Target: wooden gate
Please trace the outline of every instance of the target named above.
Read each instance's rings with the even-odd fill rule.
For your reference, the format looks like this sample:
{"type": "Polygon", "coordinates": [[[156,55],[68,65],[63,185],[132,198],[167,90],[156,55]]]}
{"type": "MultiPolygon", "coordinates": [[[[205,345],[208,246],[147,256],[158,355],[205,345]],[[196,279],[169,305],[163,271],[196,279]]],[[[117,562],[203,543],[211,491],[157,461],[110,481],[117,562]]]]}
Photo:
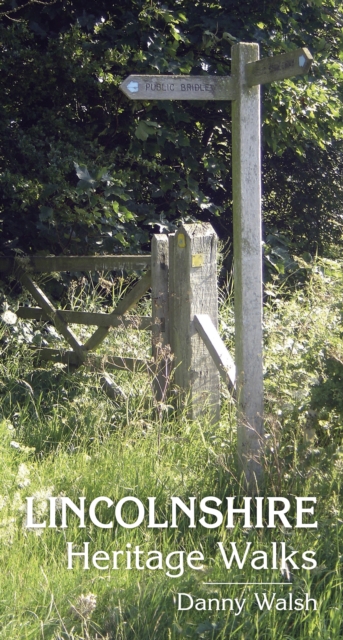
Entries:
{"type": "Polygon", "coordinates": [[[218,303],[216,261],[216,234],[209,223],[182,225],[175,234],[153,236],[150,255],[60,257],[50,256],[46,257],[0,258],[0,271],[14,276],[30,293],[39,307],[20,307],[17,312],[18,318],[51,320],[71,349],[37,348],[37,354],[41,360],[50,360],[67,364],[71,370],[85,365],[103,374],[103,385],[109,396],[116,395],[116,385],[105,372],[117,369],[134,371],[137,366],[142,366],[152,373],[155,399],[162,403],[166,397],[169,380],[172,356],[175,371],[174,380],[180,391],[181,398],[188,394],[190,401],[190,417],[195,418],[203,412],[206,405],[210,407],[214,423],[218,422],[220,405],[219,388],[219,375],[230,388],[235,385],[235,369],[233,361],[217,331],[218,315],[218,303]],[[48,273],[66,271],[106,271],[149,269],[110,313],[97,313],[62,310],[57,309],[30,276],[35,273],[48,273]],[[93,353],[107,336],[111,329],[121,326],[152,331],[152,360],[143,360],[110,354],[100,355],[93,353]],[[152,317],[124,316],[151,287],[152,317]],[[98,326],[95,332],[82,344],[69,325],[73,323],[98,326]]]}
{"type": "MultiPolygon", "coordinates": [[[[37,356],[42,360],[51,360],[67,364],[72,370],[84,364],[100,371],[118,369],[128,369],[132,371],[138,365],[144,362],[137,359],[110,355],[98,356],[92,352],[101,344],[112,328],[122,326],[152,331],[152,317],[125,317],[126,313],[135,306],[141,297],[147,292],[151,285],[151,270],[149,269],[134,286],[111,313],[97,313],[78,311],[64,311],[57,309],[38,285],[34,281],[31,275],[37,273],[47,273],[67,271],[101,271],[143,269],[151,265],[151,255],[130,255],[126,256],[56,257],[52,256],[45,257],[37,256],[18,258],[0,258],[0,271],[15,277],[31,295],[39,307],[18,307],[17,316],[22,319],[51,320],[58,331],[64,338],[71,349],[69,350],[46,348],[37,348],[37,356]],[[69,324],[79,324],[98,327],[83,345],[71,328],[69,324]]],[[[105,389],[111,391],[111,381],[105,378],[105,389]]]]}

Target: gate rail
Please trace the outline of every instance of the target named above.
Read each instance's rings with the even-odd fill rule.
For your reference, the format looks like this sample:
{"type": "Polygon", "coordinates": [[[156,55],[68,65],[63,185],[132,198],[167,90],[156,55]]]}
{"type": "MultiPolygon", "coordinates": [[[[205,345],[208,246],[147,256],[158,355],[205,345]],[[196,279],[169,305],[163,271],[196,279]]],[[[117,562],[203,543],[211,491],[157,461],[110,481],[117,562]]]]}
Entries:
{"type": "MultiPolygon", "coordinates": [[[[119,302],[111,313],[93,313],[81,311],[60,310],[55,308],[42,289],[32,279],[33,273],[48,273],[66,271],[100,271],[142,269],[151,265],[151,255],[125,255],[121,256],[45,256],[37,256],[13,258],[0,257],[0,272],[14,276],[29,292],[40,307],[19,307],[16,314],[21,319],[50,320],[72,349],[34,348],[39,359],[65,363],[73,370],[84,364],[93,369],[103,372],[105,367],[109,369],[127,369],[133,371],[137,366],[146,365],[144,360],[114,356],[100,356],[90,353],[102,343],[112,328],[121,326],[144,330],[152,330],[153,317],[125,317],[124,314],[134,307],[139,300],[151,286],[151,271],[149,270],[119,302]],[[98,328],[83,345],[68,324],[94,325],[98,328]]],[[[107,375],[104,383],[106,392],[114,395],[107,375]]]]}
{"type": "Polygon", "coordinates": [[[214,424],[218,422],[220,405],[219,375],[232,390],[235,386],[235,365],[218,332],[217,253],[217,240],[215,232],[209,223],[181,225],[175,234],[153,236],[150,255],[92,256],[38,256],[11,258],[0,257],[0,272],[13,275],[30,292],[39,307],[19,307],[17,316],[24,319],[40,319],[52,321],[71,349],[36,348],[38,358],[68,364],[71,370],[85,365],[104,374],[104,390],[111,396],[115,395],[116,386],[104,372],[105,367],[110,370],[126,369],[132,371],[140,366],[153,373],[154,394],[157,401],[165,402],[173,358],[174,380],[180,391],[181,404],[187,394],[190,400],[189,415],[194,418],[202,414],[205,407],[210,408],[214,424]],[[102,271],[139,269],[149,268],[109,314],[57,309],[31,277],[34,273],[68,271],[102,271]],[[92,353],[105,340],[111,329],[119,326],[152,331],[152,361],[123,357],[113,354],[99,355],[92,353]],[[151,287],[152,317],[124,316],[129,311],[151,287]],[[83,345],[71,329],[70,324],[94,325],[98,327],[83,345]]]}

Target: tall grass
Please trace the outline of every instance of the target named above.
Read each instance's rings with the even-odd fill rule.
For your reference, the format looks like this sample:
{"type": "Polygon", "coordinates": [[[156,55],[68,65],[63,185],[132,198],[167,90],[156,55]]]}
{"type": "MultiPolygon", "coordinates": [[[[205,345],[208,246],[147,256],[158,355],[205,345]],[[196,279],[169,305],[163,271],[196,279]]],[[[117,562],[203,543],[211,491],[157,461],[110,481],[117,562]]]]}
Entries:
{"type": "MultiPolygon", "coordinates": [[[[158,523],[170,518],[170,498],[177,495],[187,503],[190,497],[218,496],[243,496],[235,459],[235,407],[229,393],[223,388],[222,422],[214,428],[206,417],[193,423],[173,410],[172,393],[163,412],[156,413],[149,377],[142,373],[119,372],[115,377],[126,394],[112,401],[103,393],[98,375],[83,368],[71,374],[61,365],[38,366],[19,329],[14,335],[3,327],[0,373],[1,410],[0,429],[0,558],[1,562],[0,639],[175,640],[179,638],[232,639],[305,639],[338,640],[343,634],[341,618],[342,592],[341,568],[343,523],[341,519],[343,455],[340,404],[327,390],[329,360],[341,355],[341,304],[343,284],[341,264],[319,261],[299,266],[309,272],[305,284],[286,294],[276,281],[266,289],[265,331],[266,427],[265,484],[261,496],[316,496],[318,529],[254,529],[244,529],[239,518],[234,529],[190,529],[186,518],[181,518],[177,529],[150,529],[145,522],[137,529],[97,529],[88,517],[86,529],[79,528],[76,516],[69,517],[69,528],[29,530],[25,525],[25,497],[34,495],[38,518],[47,518],[46,501],[49,496],[87,497],[87,504],[97,496],[108,496],[115,502],[126,496],[136,496],[146,505],[148,496],[155,496],[158,523]],[[142,551],[161,550],[164,559],[171,552],[200,550],[205,558],[201,572],[185,567],[182,577],[168,577],[165,570],[100,570],[90,565],[88,571],[77,558],[71,571],[67,567],[66,543],[70,541],[80,552],[85,541],[90,543],[90,552],[122,550],[139,545],[142,551]],[[252,569],[249,562],[242,568],[225,569],[216,545],[220,540],[227,549],[233,541],[242,554],[248,541],[252,549],[270,552],[271,542],[286,542],[287,552],[314,550],[318,566],[313,570],[252,569]],[[190,593],[196,598],[246,598],[246,605],[239,616],[228,610],[201,610],[177,611],[177,593],[190,593]],[[287,599],[290,591],[299,599],[309,592],[317,601],[317,611],[258,610],[254,592],[287,599]],[[208,583],[282,582],[279,586],[232,586],[208,583]]],[[[112,333],[103,348],[108,352],[148,356],[149,337],[134,331],[112,333]]],[[[233,340],[233,313],[231,300],[224,296],[221,312],[221,331],[231,348],[233,340]]],[[[84,303],[98,305],[98,291],[73,291],[69,302],[80,309],[84,303]]],[[[46,340],[45,327],[36,325],[27,332],[46,340]]],[[[109,519],[103,504],[98,511],[99,519],[109,519]]]]}

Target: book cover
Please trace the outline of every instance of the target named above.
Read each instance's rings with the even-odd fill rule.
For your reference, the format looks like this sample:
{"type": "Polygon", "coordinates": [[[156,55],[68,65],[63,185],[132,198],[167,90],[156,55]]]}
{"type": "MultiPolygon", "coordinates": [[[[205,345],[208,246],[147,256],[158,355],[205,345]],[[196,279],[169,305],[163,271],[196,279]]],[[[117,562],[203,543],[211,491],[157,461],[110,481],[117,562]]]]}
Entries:
{"type": "Polygon", "coordinates": [[[341,257],[341,6],[334,2],[285,3],[276,12],[275,3],[245,4],[123,1],[120,6],[34,1],[4,2],[0,15],[2,83],[1,166],[0,347],[0,556],[1,560],[0,637],[9,640],[220,640],[335,639],[342,638],[342,366],[341,303],[343,286],[341,257]],[[235,264],[232,268],[232,246],[218,268],[215,229],[222,240],[232,242],[232,163],[235,206],[259,215],[251,237],[235,209],[235,264]],[[263,89],[264,316],[261,324],[261,270],[260,167],[259,110],[257,81],[274,83],[263,89]],[[257,277],[260,292],[237,314],[248,283],[257,277]],[[244,416],[255,388],[260,403],[255,425],[244,416]],[[264,350],[248,351],[255,328],[264,350]],[[245,73],[238,52],[255,52],[245,73]],[[255,120],[244,106],[242,96],[254,99],[255,120]],[[238,386],[234,378],[234,343],[240,367],[238,386]],[[293,76],[308,72],[312,59],[316,60],[310,75],[295,81],[293,76]],[[236,280],[236,321],[231,280],[236,280]],[[231,45],[236,69],[232,80],[231,45]],[[245,162],[239,161],[244,138],[245,162]],[[258,43],[264,60],[257,62],[258,43]],[[180,76],[196,78],[184,84],[180,76]]]}

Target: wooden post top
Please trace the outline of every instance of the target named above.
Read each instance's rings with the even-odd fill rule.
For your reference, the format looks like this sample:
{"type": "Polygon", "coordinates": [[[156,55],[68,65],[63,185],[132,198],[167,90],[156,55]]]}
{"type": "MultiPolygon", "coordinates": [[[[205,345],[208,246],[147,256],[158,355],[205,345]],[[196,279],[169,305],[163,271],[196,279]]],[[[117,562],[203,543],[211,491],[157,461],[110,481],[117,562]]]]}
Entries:
{"type": "Polygon", "coordinates": [[[198,237],[199,236],[203,237],[205,236],[216,235],[216,233],[212,226],[209,222],[201,222],[197,223],[187,223],[183,224],[178,228],[176,232],[176,237],[182,232],[190,238],[198,237]]]}

